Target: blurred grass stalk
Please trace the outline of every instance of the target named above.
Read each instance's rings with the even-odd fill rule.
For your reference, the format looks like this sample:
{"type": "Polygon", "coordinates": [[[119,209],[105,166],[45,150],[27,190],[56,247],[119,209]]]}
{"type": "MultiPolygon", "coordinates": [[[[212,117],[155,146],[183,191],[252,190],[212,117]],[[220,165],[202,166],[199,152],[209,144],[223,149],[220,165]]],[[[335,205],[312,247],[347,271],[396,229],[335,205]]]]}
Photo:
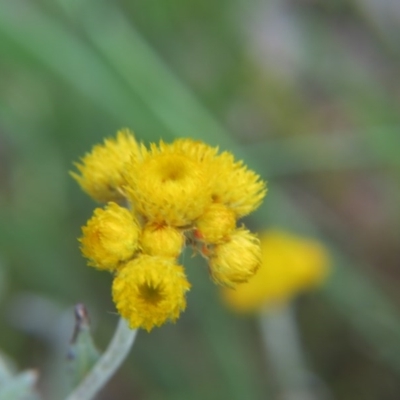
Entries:
{"type": "Polygon", "coordinates": [[[274,307],[268,306],[258,315],[262,341],[268,364],[276,383],[278,394],[276,396],[283,400],[322,400],[322,396],[317,396],[315,383],[319,381],[318,377],[313,374],[308,370],[301,343],[295,318],[294,311],[289,304],[285,304],[274,307]]]}
{"type": "MultiPolygon", "coordinates": [[[[189,136],[228,148],[239,157],[244,158],[250,167],[259,171],[264,171],[263,157],[251,159],[196,99],[194,95],[174,76],[141,36],[129,23],[114,3],[99,3],[93,16],[88,10],[80,15],[80,24],[85,31],[93,47],[72,33],[58,21],[44,14],[36,4],[24,4],[24,16],[21,22],[21,10],[14,3],[3,1],[0,6],[0,40],[13,44],[4,50],[14,57],[16,53],[27,53],[49,71],[74,87],[77,92],[82,93],[119,120],[124,125],[131,123],[135,126],[134,120],[141,116],[132,112],[141,101],[165,127],[166,133],[178,136],[189,136]]],[[[335,270],[323,293],[332,304],[365,341],[371,344],[377,355],[400,375],[400,323],[399,312],[382,291],[366,274],[367,268],[357,268],[351,260],[332,244],[335,257],[335,270]]],[[[263,220],[294,227],[310,234],[318,233],[318,227],[306,217],[290,197],[276,185],[270,191],[264,206],[258,214],[263,220]]]]}

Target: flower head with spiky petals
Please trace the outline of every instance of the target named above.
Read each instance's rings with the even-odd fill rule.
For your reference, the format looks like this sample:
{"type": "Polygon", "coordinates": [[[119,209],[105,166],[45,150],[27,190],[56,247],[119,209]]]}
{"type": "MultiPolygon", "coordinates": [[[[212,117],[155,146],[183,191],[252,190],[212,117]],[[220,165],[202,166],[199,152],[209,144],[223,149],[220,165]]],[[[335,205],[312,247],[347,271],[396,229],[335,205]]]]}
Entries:
{"type": "Polygon", "coordinates": [[[258,238],[247,230],[243,228],[239,228],[231,233],[228,240],[214,246],[210,253],[209,264],[211,276],[215,282],[228,287],[234,287],[239,283],[247,282],[257,271],[261,264],[261,252],[258,238]]]}
{"type": "Polygon", "coordinates": [[[179,316],[186,306],[185,293],[189,290],[190,285],[186,279],[183,267],[177,264],[170,258],[142,255],[137,258],[127,263],[118,273],[114,279],[112,288],[113,298],[119,313],[128,321],[131,328],[143,328],[149,331],[156,326],[160,326],[169,320],[174,322],[179,316]]]}
{"type": "Polygon", "coordinates": [[[196,221],[195,226],[195,237],[209,244],[215,244],[225,240],[235,228],[236,224],[236,215],[231,209],[220,203],[212,203],[196,221]]]}
{"type": "Polygon", "coordinates": [[[230,152],[223,152],[218,155],[218,147],[212,147],[200,141],[186,139],[178,139],[171,145],[177,150],[185,152],[190,157],[203,164],[203,168],[207,169],[210,178],[211,190],[211,194],[213,202],[223,204],[233,210],[238,218],[242,217],[252,212],[258,207],[265,196],[267,191],[265,182],[253,171],[247,168],[242,161],[236,161],[230,152]]]}
{"type": "Polygon", "coordinates": [[[141,234],[140,243],[143,253],[150,255],[177,258],[181,253],[185,243],[185,238],[183,233],[178,229],[171,226],[148,223],[143,229],[141,234]]]}
{"type": "Polygon", "coordinates": [[[84,256],[89,260],[88,264],[97,268],[111,271],[117,268],[119,263],[127,260],[132,257],[138,248],[139,243],[140,227],[135,217],[125,208],[121,207],[115,203],[109,202],[105,209],[99,208],[95,209],[93,216],[82,229],[83,236],[79,240],[81,243],[81,250],[84,256]]]}
{"type": "Polygon", "coordinates": [[[209,179],[207,172],[195,159],[167,144],[160,142],[159,146],[152,144],[149,151],[142,145],[140,158],[132,158],[131,162],[127,168],[125,175],[127,183],[126,189],[129,197],[137,212],[141,213],[150,222],[170,225],[179,227],[191,224],[196,218],[200,216],[211,201],[209,179]]]}
{"type": "Polygon", "coordinates": [[[261,203],[267,192],[265,182],[261,180],[259,175],[245,166],[242,161],[235,161],[233,155],[228,152],[223,152],[212,160],[209,167],[219,173],[213,175],[212,196],[214,202],[221,203],[233,210],[238,218],[242,217],[254,211],[261,203]]]}
{"type": "Polygon", "coordinates": [[[115,138],[105,139],[103,144],[94,146],[91,152],[86,154],[82,159],[80,163],[74,163],[80,173],[70,172],[71,176],[76,180],[84,191],[95,200],[100,202],[115,201],[121,200],[125,198],[123,187],[125,183],[123,171],[127,162],[138,156],[138,151],[139,147],[132,132],[127,129],[123,129],[118,132],[115,138]]]}

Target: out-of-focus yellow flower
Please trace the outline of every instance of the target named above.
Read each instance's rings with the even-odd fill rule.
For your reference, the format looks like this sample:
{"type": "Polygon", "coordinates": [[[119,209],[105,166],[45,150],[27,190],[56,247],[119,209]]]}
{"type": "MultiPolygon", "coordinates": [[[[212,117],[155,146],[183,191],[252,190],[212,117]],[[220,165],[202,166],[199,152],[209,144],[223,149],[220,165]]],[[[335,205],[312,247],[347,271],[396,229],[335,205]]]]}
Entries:
{"type": "Polygon", "coordinates": [[[198,219],[197,218],[196,224],[195,237],[207,243],[213,244],[224,240],[235,229],[236,223],[236,217],[235,213],[224,205],[219,203],[212,203],[198,219]]]}
{"type": "Polygon", "coordinates": [[[266,305],[285,303],[300,292],[319,285],[325,280],[329,268],[330,260],[328,251],[319,241],[307,239],[277,230],[265,231],[261,236],[262,265],[256,275],[246,283],[237,286],[235,290],[227,289],[222,290],[223,297],[227,304],[236,311],[243,312],[256,311],[266,305]]]}
{"type": "Polygon", "coordinates": [[[214,202],[221,203],[232,209],[238,218],[245,216],[255,210],[261,203],[267,192],[266,185],[254,171],[250,170],[244,165],[242,161],[235,161],[233,155],[228,152],[224,152],[210,161],[210,170],[219,172],[212,175],[212,197],[214,202]]]}
{"type": "Polygon", "coordinates": [[[129,262],[120,270],[114,279],[112,287],[113,298],[119,313],[128,321],[131,328],[143,328],[149,331],[156,326],[160,326],[169,320],[173,322],[179,317],[181,311],[185,310],[186,304],[185,293],[189,290],[190,286],[185,276],[183,267],[174,263],[170,258],[158,257],[146,255],[142,255],[137,258],[129,262]]]}
{"type": "Polygon", "coordinates": [[[126,189],[130,199],[138,212],[142,214],[151,222],[170,225],[179,227],[191,224],[196,218],[200,216],[211,201],[209,179],[207,171],[199,162],[173,147],[162,142],[157,147],[154,143],[148,151],[145,147],[141,147],[141,157],[132,159],[125,173],[127,184],[126,189]]]}
{"type": "Polygon", "coordinates": [[[133,256],[138,247],[138,241],[140,232],[140,228],[134,216],[125,208],[121,207],[115,203],[109,202],[105,209],[99,208],[95,209],[93,217],[89,219],[86,226],[82,227],[83,236],[79,239],[81,243],[81,250],[84,256],[89,259],[89,265],[105,270],[113,270],[117,268],[119,263],[127,260],[133,256]]]}
{"type": "Polygon", "coordinates": [[[140,242],[143,253],[150,255],[177,258],[180,254],[184,245],[185,239],[183,234],[180,230],[170,226],[149,223],[144,227],[141,235],[140,242]]]}
{"type": "Polygon", "coordinates": [[[237,283],[247,282],[257,271],[261,264],[261,252],[258,238],[245,229],[239,228],[232,233],[227,241],[216,245],[211,251],[209,262],[211,276],[215,282],[229,287],[234,287],[237,283]]]}
{"type": "Polygon", "coordinates": [[[71,172],[71,174],[80,185],[82,189],[94,199],[100,202],[105,202],[113,200],[119,200],[124,198],[123,187],[125,183],[123,173],[126,164],[132,157],[135,158],[138,154],[138,145],[132,132],[127,129],[123,129],[118,132],[115,139],[113,138],[106,139],[103,144],[94,146],[91,152],[86,154],[81,160],[81,163],[74,163],[80,173],[71,172]]]}

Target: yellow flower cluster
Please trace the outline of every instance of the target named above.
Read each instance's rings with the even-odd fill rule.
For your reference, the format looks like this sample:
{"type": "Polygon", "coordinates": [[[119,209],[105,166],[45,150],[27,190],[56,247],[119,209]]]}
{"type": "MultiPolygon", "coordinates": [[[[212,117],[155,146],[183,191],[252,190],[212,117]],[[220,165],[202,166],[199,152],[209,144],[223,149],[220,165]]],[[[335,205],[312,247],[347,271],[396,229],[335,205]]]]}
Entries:
{"type": "Polygon", "coordinates": [[[250,312],[258,310],[265,306],[281,304],[287,302],[300,292],[319,285],[326,279],[329,268],[330,260],[329,252],[322,244],[315,240],[302,238],[279,230],[270,230],[261,234],[262,265],[257,274],[246,283],[239,285],[235,290],[223,288],[222,292],[223,300],[234,310],[240,312],[250,312]]]}
{"type": "Polygon", "coordinates": [[[137,142],[132,132],[126,129],[118,132],[115,138],[105,140],[103,144],[96,146],[76,164],[78,172],[71,174],[85,191],[95,200],[106,203],[105,208],[97,208],[92,217],[82,229],[81,250],[89,265],[115,273],[112,289],[113,298],[119,313],[128,320],[132,328],[142,327],[148,330],[161,325],[168,320],[175,321],[186,306],[185,294],[190,288],[182,266],[178,264],[177,259],[187,243],[207,259],[211,277],[217,283],[232,287],[239,283],[246,282],[259,268],[261,261],[261,251],[257,237],[244,228],[236,228],[237,220],[258,207],[266,193],[265,182],[240,161],[236,161],[229,152],[219,153],[218,149],[201,142],[190,139],[179,139],[170,144],[165,143],[151,144],[149,148],[137,142]],[[124,201],[128,208],[122,207],[116,201],[124,201]]]}

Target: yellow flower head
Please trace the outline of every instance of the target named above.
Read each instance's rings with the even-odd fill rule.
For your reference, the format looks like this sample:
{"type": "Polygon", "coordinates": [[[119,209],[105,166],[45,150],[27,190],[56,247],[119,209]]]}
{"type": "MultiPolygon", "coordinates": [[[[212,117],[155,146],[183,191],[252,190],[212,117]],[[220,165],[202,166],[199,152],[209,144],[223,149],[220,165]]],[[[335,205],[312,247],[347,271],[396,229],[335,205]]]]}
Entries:
{"type": "Polygon", "coordinates": [[[71,172],[71,174],[80,185],[84,191],[94,199],[100,202],[106,202],[112,200],[119,200],[124,198],[123,190],[124,182],[123,171],[127,162],[133,157],[137,157],[138,153],[138,145],[132,132],[127,129],[119,131],[115,139],[106,139],[102,145],[97,145],[81,159],[81,163],[75,163],[79,173],[71,172]]]}
{"type": "Polygon", "coordinates": [[[99,208],[95,209],[93,217],[88,221],[86,226],[82,227],[83,236],[79,239],[81,243],[81,250],[84,256],[89,259],[89,265],[105,270],[113,270],[117,268],[119,263],[128,259],[133,256],[138,247],[138,241],[140,232],[140,228],[134,216],[126,209],[119,206],[115,203],[109,202],[105,209],[99,208]]]}
{"type": "Polygon", "coordinates": [[[261,262],[261,252],[259,242],[256,236],[252,234],[246,229],[240,228],[231,233],[228,241],[217,244],[211,252],[209,263],[211,276],[216,283],[226,286],[234,287],[238,283],[247,282],[256,272],[260,266],[261,262]]]}
{"type": "Polygon", "coordinates": [[[266,194],[266,185],[254,171],[250,170],[244,165],[242,161],[235,161],[233,155],[228,152],[223,152],[210,162],[210,167],[212,171],[219,171],[212,175],[212,195],[214,202],[221,203],[232,209],[238,218],[246,215],[258,208],[266,194]]]}
{"type": "Polygon", "coordinates": [[[280,231],[273,230],[262,233],[261,237],[262,259],[262,266],[256,275],[246,283],[237,286],[236,290],[222,290],[223,297],[227,304],[235,310],[244,312],[257,310],[266,305],[286,302],[300,292],[316,286],[322,283],[327,275],[330,259],[327,249],[320,243],[314,240],[299,237],[280,231]]]}
{"type": "Polygon", "coordinates": [[[141,246],[143,253],[150,255],[168,257],[177,258],[180,254],[184,245],[185,239],[183,233],[179,230],[170,226],[154,224],[151,223],[146,225],[143,229],[140,240],[141,246]]]}
{"type": "Polygon", "coordinates": [[[149,331],[156,326],[160,326],[169,320],[174,322],[179,316],[186,306],[185,293],[189,290],[190,285],[186,279],[182,266],[176,264],[169,258],[142,255],[137,258],[127,263],[118,273],[114,279],[112,287],[113,298],[117,309],[121,316],[127,320],[131,328],[143,328],[149,331]]]}
{"type": "Polygon", "coordinates": [[[208,170],[212,186],[212,197],[214,202],[223,204],[232,209],[239,218],[252,212],[258,207],[265,196],[267,191],[265,182],[261,180],[259,175],[245,166],[242,161],[236,161],[230,152],[224,152],[218,155],[218,147],[212,147],[200,141],[195,141],[191,139],[178,139],[171,145],[176,149],[183,151],[188,155],[203,164],[208,170]]]}
{"type": "Polygon", "coordinates": [[[195,237],[207,243],[214,244],[222,241],[235,229],[236,223],[236,218],[235,213],[224,205],[219,203],[212,203],[201,216],[197,219],[196,224],[195,237]]]}
{"type": "Polygon", "coordinates": [[[241,161],[237,162],[229,151],[219,154],[219,149],[191,139],[179,139],[170,144],[162,142],[147,147],[143,144],[138,144],[130,130],[118,131],[116,139],[106,139],[103,144],[96,146],[76,164],[79,173],[70,173],[85,191],[96,200],[109,202],[105,209],[96,209],[93,216],[82,229],[83,235],[80,239],[82,254],[89,259],[89,264],[100,269],[114,271],[115,275],[112,287],[113,298],[117,309],[123,318],[127,319],[132,328],[140,327],[149,330],[164,323],[168,320],[175,321],[186,306],[185,294],[190,288],[183,269],[176,261],[185,245],[186,240],[208,260],[211,277],[217,283],[231,287],[246,281],[258,270],[261,260],[261,252],[258,239],[244,228],[236,229],[236,220],[257,208],[266,193],[265,184],[256,173],[248,169],[241,161]],[[129,203],[129,210],[121,207],[109,200],[123,200],[129,203]]]}
{"type": "Polygon", "coordinates": [[[141,146],[141,158],[133,158],[125,173],[127,184],[126,189],[136,211],[142,214],[151,222],[170,225],[179,227],[191,224],[193,220],[200,216],[211,201],[209,180],[206,169],[197,161],[172,146],[162,143],[157,147],[154,143],[149,150],[141,146]]]}

